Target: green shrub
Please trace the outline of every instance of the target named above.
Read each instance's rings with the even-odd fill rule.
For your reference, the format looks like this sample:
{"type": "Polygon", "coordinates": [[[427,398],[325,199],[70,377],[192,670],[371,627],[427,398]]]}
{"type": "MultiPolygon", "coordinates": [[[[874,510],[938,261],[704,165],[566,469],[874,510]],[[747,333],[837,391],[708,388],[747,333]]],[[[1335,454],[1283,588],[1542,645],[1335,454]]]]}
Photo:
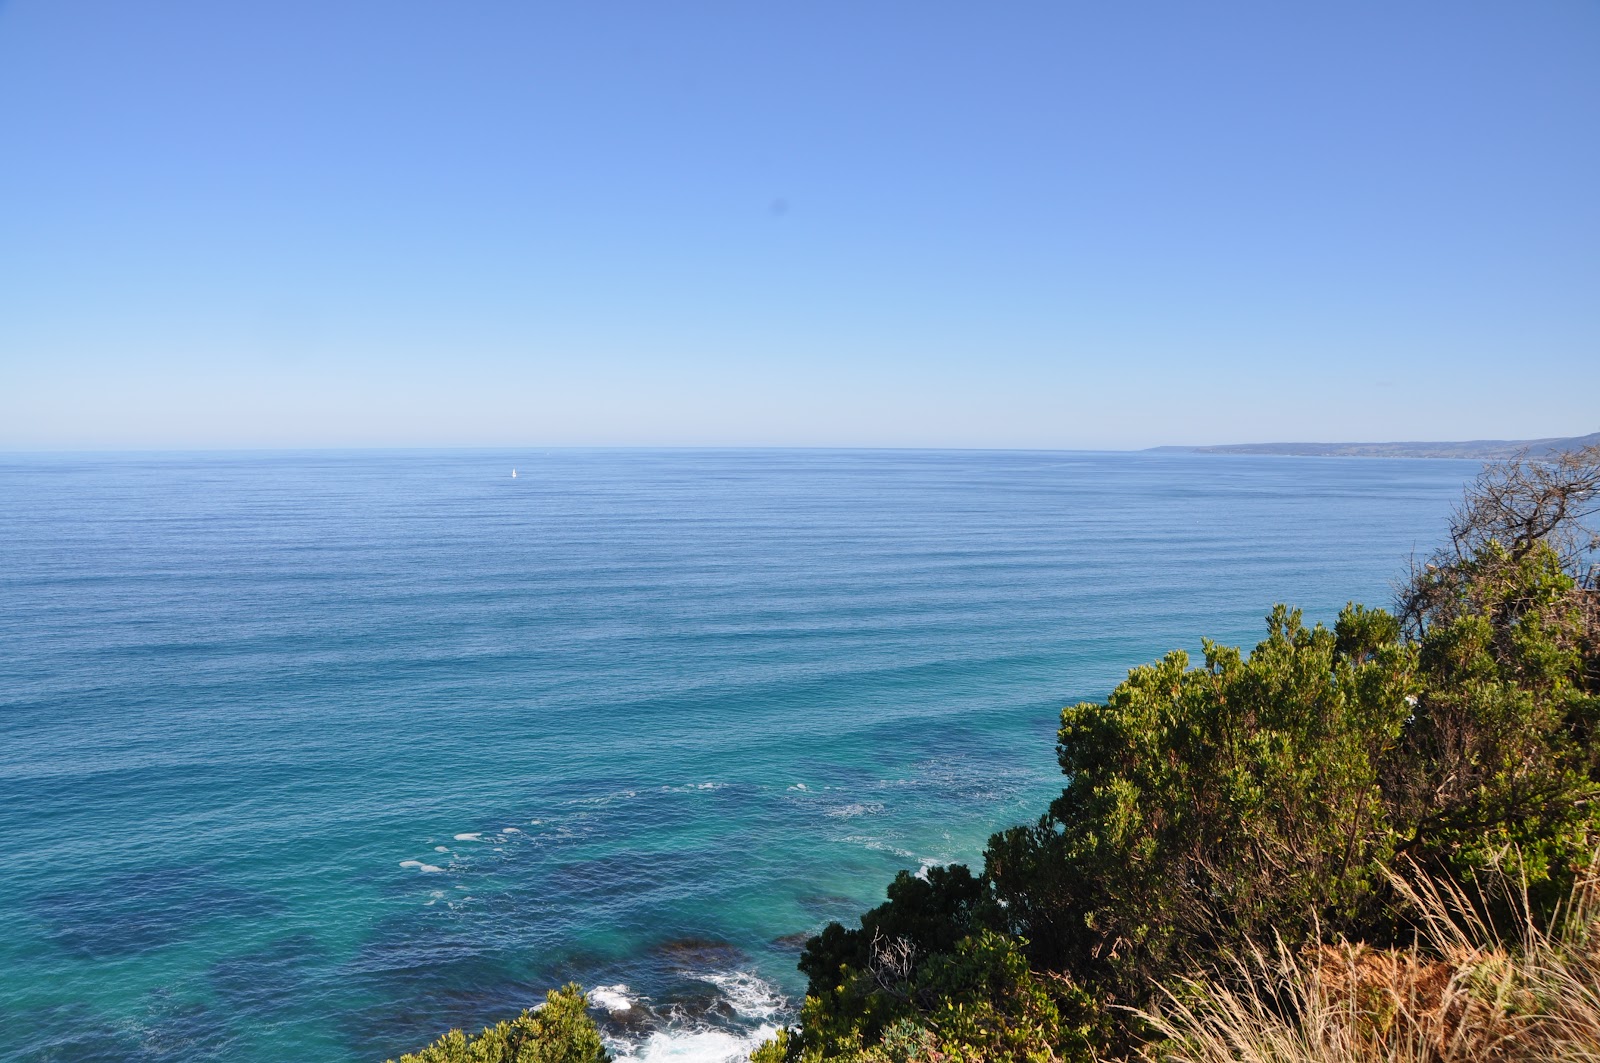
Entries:
{"type": "Polygon", "coordinates": [[[1463,881],[1511,846],[1517,851],[1530,887],[1546,906],[1570,891],[1573,870],[1586,862],[1596,824],[1593,803],[1600,780],[1600,746],[1594,741],[1600,706],[1583,650],[1591,640],[1584,591],[1549,546],[1537,542],[1516,555],[1493,539],[1472,556],[1422,572],[1414,582],[1430,598],[1420,635],[1421,690],[1401,743],[1384,766],[1386,796],[1406,833],[1399,848],[1434,873],[1463,881]]]}
{"type": "Polygon", "coordinates": [[[527,1010],[514,1020],[501,1022],[470,1038],[459,1029],[453,1030],[419,1052],[403,1055],[399,1063],[610,1063],[611,1058],[604,1048],[597,1027],[587,1013],[587,999],[578,985],[570,984],[561,989],[549,991],[544,1004],[535,1009],[527,1010]]]}
{"type": "Polygon", "coordinates": [[[849,1063],[909,1063],[913,1061],[1017,1061],[1091,1060],[1096,1012],[1089,998],[1064,978],[1033,972],[1017,940],[986,930],[964,937],[944,951],[922,955],[910,939],[887,937],[875,929],[868,960],[860,967],[841,964],[838,983],[806,998],[797,1034],[783,1042],[788,1059],[816,1063],[827,1060],[849,1063]]]}
{"type": "Polygon", "coordinates": [[[1032,940],[1035,963],[1064,971],[1120,1001],[1136,1000],[1150,983],[1174,973],[1196,952],[1211,952],[1277,927],[1296,934],[1314,918],[1341,930],[1369,918],[1382,868],[1394,851],[1395,835],[1379,785],[1377,758],[1398,740],[1411,709],[1406,696],[1414,689],[1415,653],[1394,638],[1373,638],[1398,630],[1367,611],[1348,607],[1335,632],[1303,626],[1299,614],[1279,606],[1268,618],[1269,637],[1248,656],[1206,642],[1204,666],[1193,669],[1182,651],[1133,671],[1104,704],[1084,703],[1064,710],[1057,754],[1069,784],[1037,826],[1003,832],[990,843],[985,867],[1011,931],[1032,940]]]}

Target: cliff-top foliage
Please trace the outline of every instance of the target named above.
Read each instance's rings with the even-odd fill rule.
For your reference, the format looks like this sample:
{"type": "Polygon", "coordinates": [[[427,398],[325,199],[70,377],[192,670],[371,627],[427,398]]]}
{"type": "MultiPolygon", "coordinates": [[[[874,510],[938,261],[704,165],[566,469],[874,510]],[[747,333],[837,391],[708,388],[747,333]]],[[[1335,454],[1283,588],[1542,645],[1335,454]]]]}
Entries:
{"type": "Polygon", "coordinates": [[[785,1058],[809,1061],[965,1058],[946,1032],[949,1009],[987,1009],[986,1027],[1012,1035],[989,1043],[984,1059],[1077,1059],[1136,1052],[1159,1033],[1137,1014],[1189,974],[1229,970],[1229,960],[1263,943],[1361,941],[1379,949],[1415,936],[1417,906],[1394,885],[1398,871],[1458,884],[1511,863],[1535,920],[1556,907],[1586,868],[1600,831],[1600,644],[1592,519],[1600,507],[1600,446],[1550,462],[1510,462],[1486,468],[1453,516],[1449,545],[1415,570],[1401,588],[1396,613],[1351,604],[1330,631],[1279,605],[1267,616],[1267,637],[1248,654],[1207,642],[1198,664],[1181,651],[1136,669],[1103,701],[1064,709],[1056,749],[1067,786],[1037,823],[1000,832],[989,841],[981,873],[944,868],[917,885],[903,875],[855,930],[834,924],[809,942],[800,965],[811,981],[800,1025],[783,1040],[785,1058]],[[1028,966],[980,1004],[924,983],[923,973],[968,963],[975,941],[1005,941],[1028,966]],[[1014,1003],[1023,989],[1048,997],[1055,1009],[1028,1011],[1014,1003]]]}

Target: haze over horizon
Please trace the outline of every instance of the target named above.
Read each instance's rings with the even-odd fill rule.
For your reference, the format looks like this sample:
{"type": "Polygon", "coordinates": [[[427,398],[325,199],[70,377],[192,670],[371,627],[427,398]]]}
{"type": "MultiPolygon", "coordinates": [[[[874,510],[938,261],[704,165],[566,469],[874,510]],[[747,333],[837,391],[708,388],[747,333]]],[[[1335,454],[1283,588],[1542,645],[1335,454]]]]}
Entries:
{"type": "Polygon", "coordinates": [[[13,0],[0,16],[0,449],[583,445],[923,446],[1114,449],[1255,442],[1522,439],[1594,432],[1600,328],[1600,5],[1362,4],[1313,11],[1260,3],[984,9],[921,5],[582,9],[432,8],[418,4],[54,4],[13,0]]]}

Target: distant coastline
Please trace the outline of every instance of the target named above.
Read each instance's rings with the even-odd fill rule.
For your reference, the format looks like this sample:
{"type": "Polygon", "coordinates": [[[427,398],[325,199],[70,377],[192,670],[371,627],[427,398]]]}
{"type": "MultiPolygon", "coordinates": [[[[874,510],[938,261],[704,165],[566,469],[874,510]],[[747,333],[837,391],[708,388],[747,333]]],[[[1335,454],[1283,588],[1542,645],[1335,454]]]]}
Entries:
{"type": "Polygon", "coordinates": [[[1345,457],[1395,457],[1494,460],[1508,459],[1523,454],[1537,458],[1579,449],[1600,444],[1600,431],[1579,437],[1558,437],[1524,440],[1479,440],[1448,442],[1421,442],[1326,443],[1292,442],[1198,446],[1162,446],[1147,449],[1151,453],[1184,453],[1345,457]]]}

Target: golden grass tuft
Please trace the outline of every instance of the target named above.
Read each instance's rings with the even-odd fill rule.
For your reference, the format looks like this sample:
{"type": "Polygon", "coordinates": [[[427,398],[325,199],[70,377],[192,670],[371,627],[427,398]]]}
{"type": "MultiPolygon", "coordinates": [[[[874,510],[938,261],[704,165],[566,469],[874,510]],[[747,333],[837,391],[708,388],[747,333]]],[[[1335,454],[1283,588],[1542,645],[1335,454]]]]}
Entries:
{"type": "Polygon", "coordinates": [[[1143,1051],[1144,1059],[1170,1063],[1600,1063],[1600,890],[1593,878],[1579,883],[1562,909],[1541,923],[1511,876],[1501,872],[1487,887],[1468,891],[1455,884],[1420,878],[1395,883],[1420,915],[1418,941],[1409,949],[1386,951],[1351,942],[1293,950],[1280,941],[1234,956],[1228,968],[1166,990],[1164,1004],[1142,1015],[1160,1037],[1143,1051]],[[1498,927],[1480,898],[1492,895],[1515,916],[1498,927]]]}

